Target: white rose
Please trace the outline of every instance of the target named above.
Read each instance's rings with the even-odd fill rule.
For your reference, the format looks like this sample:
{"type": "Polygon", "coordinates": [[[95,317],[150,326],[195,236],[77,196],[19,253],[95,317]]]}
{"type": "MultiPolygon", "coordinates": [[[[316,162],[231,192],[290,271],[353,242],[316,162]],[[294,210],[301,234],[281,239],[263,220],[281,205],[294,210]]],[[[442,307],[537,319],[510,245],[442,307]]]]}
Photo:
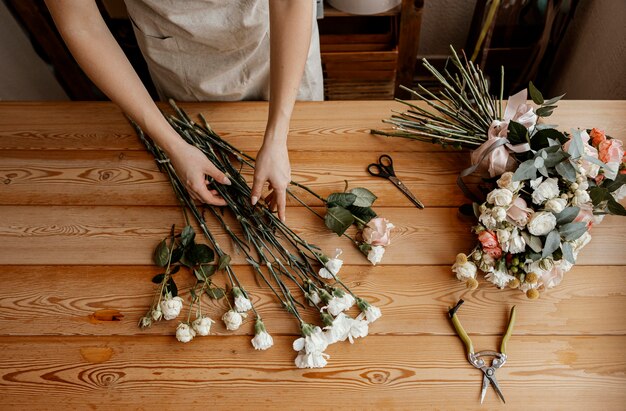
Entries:
{"type": "Polygon", "coordinates": [[[327,360],[331,356],[323,352],[315,352],[307,353],[303,351],[300,351],[295,359],[295,363],[298,368],[322,368],[327,365],[327,360]]]}
{"type": "Polygon", "coordinates": [[[372,323],[382,316],[381,310],[377,307],[372,305],[368,305],[368,307],[358,315],[356,319],[359,320],[365,319],[368,323],[372,323]]]}
{"type": "Polygon", "coordinates": [[[583,190],[577,189],[574,194],[574,198],[572,200],[572,204],[576,206],[585,204],[591,201],[591,199],[587,191],[583,190]]]}
{"type": "Polygon", "coordinates": [[[514,181],[512,180],[513,174],[514,173],[509,171],[501,175],[501,177],[497,180],[497,184],[499,187],[504,189],[508,189],[512,191],[517,191],[522,183],[519,181],[514,181]]]}
{"type": "Polygon", "coordinates": [[[537,179],[531,180],[530,181],[530,185],[533,190],[537,188],[541,183],[543,181],[543,177],[538,177],[537,179]]]}
{"type": "Polygon", "coordinates": [[[452,271],[456,273],[457,280],[464,281],[471,278],[476,278],[477,266],[472,262],[468,261],[462,264],[455,263],[452,267],[452,271]]]}
{"type": "Polygon", "coordinates": [[[507,210],[503,207],[494,207],[492,210],[492,215],[497,222],[502,222],[506,220],[507,214],[507,210]]]}
{"type": "MultiPolygon", "coordinates": [[[[578,184],[578,189],[585,190],[587,190],[589,187],[589,183],[587,179],[586,178],[582,178],[584,179],[579,183],[578,184]]],[[[624,187],[623,185],[622,187],[624,187]]]]}
{"type": "Polygon", "coordinates": [[[236,311],[231,309],[225,313],[222,317],[222,321],[223,321],[227,329],[231,331],[237,330],[241,326],[243,319],[242,315],[236,311]]]}
{"type": "Polygon", "coordinates": [[[528,223],[528,229],[530,233],[536,236],[541,236],[546,235],[556,227],[556,217],[550,212],[537,212],[532,215],[528,223]]]}
{"type": "Polygon", "coordinates": [[[513,198],[513,194],[510,190],[506,189],[496,189],[492,191],[487,195],[487,203],[494,204],[498,206],[506,206],[510,204],[513,198]]]}
{"type": "Polygon", "coordinates": [[[309,334],[297,339],[293,343],[293,350],[300,352],[304,351],[306,353],[323,352],[328,346],[328,341],[322,330],[319,326],[315,326],[305,325],[303,327],[309,327],[307,333],[309,334]]]}
{"type": "Polygon", "coordinates": [[[559,196],[560,194],[558,184],[558,180],[555,178],[549,178],[539,184],[532,194],[532,199],[533,203],[537,204],[541,204],[545,201],[559,196]]]}
{"type": "Polygon", "coordinates": [[[525,251],[526,244],[524,239],[518,232],[517,228],[512,231],[511,237],[508,244],[508,253],[515,254],[520,253],[525,251]]]}
{"type": "Polygon", "coordinates": [[[567,204],[567,200],[560,198],[554,198],[549,200],[548,200],[544,206],[545,210],[550,211],[554,213],[559,213],[563,211],[567,204]]]}
{"type": "Polygon", "coordinates": [[[344,311],[348,310],[355,304],[356,300],[351,294],[347,293],[343,293],[341,297],[334,295],[325,307],[331,315],[336,316],[340,313],[344,311]]]}
{"type": "Polygon", "coordinates": [[[373,265],[375,265],[381,262],[385,252],[385,248],[382,246],[373,246],[368,253],[367,258],[372,264],[373,265]]]}
{"type": "Polygon", "coordinates": [[[499,288],[503,288],[508,285],[511,280],[515,279],[515,277],[509,274],[506,268],[503,270],[493,270],[485,275],[485,279],[491,282],[499,288]]]}
{"type": "Polygon", "coordinates": [[[167,298],[160,302],[160,307],[163,314],[163,318],[166,320],[171,320],[175,318],[179,315],[181,310],[183,306],[183,299],[177,296],[173,298],[167,298]]]}
{"type": "Polygon", "coordinates": [[[498,242],[505,253],[508,252],[508,243],[510,239],[511,235],[511,231],[510,231],[506,229],[500,229],[496,231],[498,242]]]}
{"type": "Polygon", "coordinates": [[[208,317],[204,316],[194,320],[192,323],[192,327],[196,334],[200,336],[205,336],[209,335],[211,326],[214,321],[208,317]]]}
{"type": "Polygon", "coordinates": [[[266,350],[273,346],[273,339],[270,334],[265,331],[255,334],[255,337],[251,341],[254,349],[259,350],[266,350]]]}
{"type": "Polygon", "coordinates": [[[319,275],[323,278],[328,279],[332,279],[337,276],[343,264],[342,260],[337,258],[342,254],[342,249],[336,249],[335,256],[334,258],[330,259],[326,262],[324,267],[319,270],[319,275]]]}
{"type": "Polygon", "coordinates": [[[497,222],[495,218],[492,214],[491,210],[487,210],[479,216],[479,222],[483,224],[486,228],[490,230],[494,230],[496,228],[497,222]]]}
{"type": "Polygon", "coordinates": [[[180,323],[177,327],[176,332],[176,336],[177,340],[181,342],[186,343],[192,340],[196,334],[194,330],[186,323],[180,323]]]}

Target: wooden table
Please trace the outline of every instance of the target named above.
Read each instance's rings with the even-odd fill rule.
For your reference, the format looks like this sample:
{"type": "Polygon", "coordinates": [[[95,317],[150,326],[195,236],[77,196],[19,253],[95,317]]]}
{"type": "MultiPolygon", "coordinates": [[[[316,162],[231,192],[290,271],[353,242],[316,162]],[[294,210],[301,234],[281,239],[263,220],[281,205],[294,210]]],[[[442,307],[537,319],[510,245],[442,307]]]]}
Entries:
{"type": "MultiPolygon", "coordinates": [[[[143,332],[136,325],[148,306],[154,289],[149,279],[158,271],[151,263],[151,250],[173,223],[182,224],[182,216],[166,179],[161,175],[118,109],[110,103],[0,103],[0,351],[0,409],[96,408],[111,409],[199,408],[352,409],[477,409],[482,375],[466,362],[463,346],[446,318],[447,308],[463,296],[462,320],[478,349],[497,349],[512,304],[518,305],[518,321],[509,346],[509,362],[497,373],[509,409],[623,409],[626,405],[626,219],[611,216],[592,230],[593,238],[561,285],[532,302],[515,290],[498,291],[484,281],[477,291],[467,291],[452,275],[449,267],[457,252],[471,249],[470,222],[458,216],[456,207],[464,201],[454,179],[468,158],[428,144],[370,136],[367,131],[400,106],[392,102],[298,103],[293,119],[290,143],[293,177],[326,195],[343,189],[345,178],[354,186],[367,186],[380,196],[375,208],[398,226],[383,265],[373,267],[347,243],[329,232],[303,207],[291,206],[287,221],[305,237],[329,250],[341,245],[345,251],[344,281],[383,310],[383,318],[371,326],[368,338],[329,347],[330,363],[325,369],[296,370],[291,344],[299,330],[245,266],[238,267],[277,345],[267,352],[255,352],[250,345],[252,323],[248,321],[233,337],[218,323],[213,334],[183,345],[173,338],[174,323],[161,323],[143,332]],[[425,211],[416,210],[389,182],[367,176],[365,166],[383,152],[392,153],[399,175],[426,205],[425,211]]],[[[262,103],[183,104],[190,113],[203,112],[218,132],[241,148],[253,152],[259,145],[268,107],[262,103]]],[[[626,137],[626,102],[564,101],[551,119],[565,130],[575,126],[605,128],[610,135],[626,137]]],[[[491,388],[486,397],[486,409],[502,406],[491,388]]],[[[219,317],[225,306],[207,304],[211,316],[219,317]]]]}

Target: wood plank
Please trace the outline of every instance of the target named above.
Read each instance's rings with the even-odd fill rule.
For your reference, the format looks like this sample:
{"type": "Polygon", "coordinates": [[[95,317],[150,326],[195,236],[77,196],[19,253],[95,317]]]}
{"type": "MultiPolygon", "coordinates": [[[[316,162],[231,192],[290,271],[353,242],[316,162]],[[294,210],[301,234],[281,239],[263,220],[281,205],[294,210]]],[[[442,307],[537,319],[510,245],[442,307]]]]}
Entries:
{"type": "MultiPolygon", "coordinates": [[[[171,224],[183,225],[183,218],[179,208],[165,207],[42,206],[0,206],[0,214],[3,224],[0,228],[0,264],[96,264],[101,265],[150,264],[152,248],[169,232],[171,224]]],[[[384,263],[398,265],[427,264],[431,265],[450,264],[458,252],[470,252],[475,240],[469,231],[471,223],[459,216],[456,209],[442,208],[418,209],[389,207],[379,210],[380,215],[388,218],[397,226],[392,236],[394,244],[388,247],[384,263]]],[[[578,263],[585,265],[626,265],[626,226],[621,217],[607,216],[602,224],[593,227],[593,239],[581,254],[578,263]]],[[[338,237],[324,227],[322,221],[302,207],[291,207],[287,213],[289,225],[310,243],[322,245],[328,254],[338,247],[343,248],[345,264],[370,265],[363,255],[344,238],[338,237]]],[[[230,241],[211,219],[208,224],[223,248],[231,254],[235,263],[243,263],[244,258],[232,251],[230,241]]]]}
{"type": "MultiPolygon", "coordinates": [[[[473,335],[496,335],[507,327],[508,306],[517,305],[518,315],[514,333],[515,337],[523,335],[626,335],[626,325],[621,315],[606,315],[626,311],[626,286],[623,267],[576,266],[557,288],[543,292],[539,300],[530,301],[518,290],[498,290],[484,280],[477,291],[468,291],[453,276],[448,266],[389,266],[382,269],[347,266],[342,269],[341,278],[356,294],[381,308],[384,317],[370,327],[370,334],[391,336],[406,335],[454,335],[445,311],[462,297],[467,301],[460,314],[465,328],[473,335]]],[[[136,326],[151,304],[155,289],[150,279],[161,271],[155,266],[3,266],[0,272],[0,282],[8,292],[0,298],[0,335],[104,335],[173,335],[178,321],[162,322],[142,331],[136,326]]],[[[234,268],[271,333],[296,335],[300,330],[293,318],[284,311],[266,285],[257,281],[250,267],[238,266],[234,268]]],[[[219,320],[228,307],[225,301],[217,302],[204,297],[203,312],[218,321],[212,328],[212,334],[231,335],[219,320]]],[[[187,308],[189,300],[188,288],[196,281],[191,274],[183,270],[175,277],[187,308]]],[[[252,334],[254,318],[249,318],[235,334],[252,334]]],[[[308,322],[319,323],[315,309],[299,310],[308,322]]],[[[223,285],[226,280],[220,273],[213,278],[217,285],[223,285]]],[[[294,289],[294,294],[300,299],[301,294],[294,289]]],[[[186,308],[179,320],[186,317],[186,308]]],[[[350,314],[358,315],[356,307],[350,314]]]]}
{"type": "MultiPolygon", "coordinates": [[[[83,102],[79,105],[71,102],[46,103],[34,102],[4,103],[0,104],[0,149],[25,149],[48,150],[52,149],[109,150],[143,150],[141,144],[117,107],[111,103],[101,102],[83,102]]],[[[292,119],[292,131],[290,135],[290,147],[303,151],[323,151],[330,147],[347,151],[396,152],[443,151],[440,146],[398,139],[369,135],[369,129],[385,127],[380,121],[391,116],[391,109],[402,110],[404,106],[392,101],[352,101],[349,105],[344,102],[297,102],[292,119]]],[[[255,151],[260,146],[267,116],[267,102],[237,102],[233,103],[180,103],[192,115],[199,112],[204,113],[216,131],[244,151],[255,151]]],[[[608,134],[621,138],[626,137],[626,101],[566,101],[559,102],[559,107],[549,119],[551,123],[559,124],[560,130],[568,130],[572,127],[589,128],[593,127],[604,128],[608,134]]]]}
{"type": "MultiPolygon", "coordinates": [[[[29,409],[49,409],[51,404],[68,408],[125,409],[139,407],[143,409],[206,407],[213,409],[337,409],[479,409],[481,373],[466,362],[463,346],[457,337],[417,336],[392,338],[371,336],[352,345],[345,343],[334,344],[326,351],[332,356],[326,369],[296,370],[293,364],[292,337],[275,337],[275,347],[265,352],[254,352],[247,337],[202,337],[184,345],[168,337],[48,337],[30,338],[26,345],[22,337],[0,337],[0,346],[5,358],[0,364],[2,383],[0,398],[4,409],[23,409],[26,402],[29,409]]],[[[507,409],[561,408],[571,410],[606,409],[622,409],[626,399],[626,360],[623,349],[626,337],[514,337],[508,345],[509,360],[496,374],[507,403],[507,409]]],[[[499,337],[474,337],[476,347],[487,349],[499,346],[499,337]]],[[[489,409],[503,406],[490,387],[483,406],[489,409]]]]}
{"type": "MultiPolygon", "coordinates": [[[[159,172],[151,155],[145,151],[70,151],[0,150],[0,205],[169,205],[174,206],[178,204],[166,176],[159,172]]],[[[344,191],[346,179],[352,187],[365,186],[374,192],[379,198],[375,204],[379,206],[402,205],[411,206],[409,200],[389,181],[371,176],[365,171],[366,165],[377,160],[378,155],[367,152],[358,152],[330,170],[324,165],[328,158],[338,158],[342,153],[295,152],[290,156],[293,179],[307,185],[326,198],[330,193],[344,191]]],[[[408,188],[414,192],[426,206],[457,206],[467,201],[456,184],[457,175],[464,165],[470,165],[467,153],[452,152],[448,153],[395,153],[394,158],[396,171],[408,188]]],[[[293,191],[310,205],[320,205],[319,200],[294,186],[293,191]]],[[[252,174],[247,172],[248,182],[252,182],[252,174]]],[[[296,200],[290,199],[289,205],[297,205],[296,200]]]]}

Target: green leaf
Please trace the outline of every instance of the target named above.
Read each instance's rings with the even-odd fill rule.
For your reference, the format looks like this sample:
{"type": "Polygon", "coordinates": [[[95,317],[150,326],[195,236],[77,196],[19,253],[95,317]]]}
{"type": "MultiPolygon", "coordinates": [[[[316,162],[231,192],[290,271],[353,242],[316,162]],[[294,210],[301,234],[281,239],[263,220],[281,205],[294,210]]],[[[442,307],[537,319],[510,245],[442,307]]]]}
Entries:
{"type": "Polygon", "coordinates": [[[608,198],[612,198],[612,196],[609,191],[605,188],[601,187],[593,187],[589,189],[589,194],[591,198],[592,202],[594,206],[597,206],[604,201],[610,199],[608,198]]]}
{"type": "Polygon", "coordinates": [[[375,218],[377,215],[371,207],[358,207],[353,205],[348,208],[348,209],[353,215],[367,223],[373,218],[375,218]]]}
{"type": "Polygon", "coordinates": [[[230,255],[226,254],[223,254],[220,258],[218,264],[217,271],[221,271],[223,270],[230,264],[231,260],[231,259],[230,255]]]}
{"type": "Polygon", "coordinates": [[[608,201],[607,208],[610,213],[615,215],[626,216],[626,209],[618,202],[611,196],[608,201]]]}
{"type": "Polygon", "coordinates": [[[618,174],[615,180],[611,180],[605,179],[602,185],[602,187],[606,188],[609,192],[613,192],[619,189],[622,185],[626,184],[626,174],[618,174]]]}
{"type": "Polygon", "coordinates": [[[508,130],[507,139],[513,144],[518,144],[525,143],[530,141],[528,134],[528,130],[521,124],[511,120],[508,126],[508,130]]]}
{"type": "Polygon", "coordinates": [[[546,159],[545,160],[545,166],[550,168],[554,167],[561,162],[569,157],[569,154],[566,153],[562,150],[558,150],[557,152],[548,154],[546,159]]]}
{"type": "Polygon", "coordinates": [[[570,242],[564,242],[561,247],[562,252],[563,256],[566,260],[572,264],[575,264],[575,258],[573,254],[573,250],[570,242]]]}
{"type": "Polygon", "coordinates": [[[198,270],[194,269],[193,272],[196,277],[198,281],[204,281],[206,280],[202,273],[198,270]]]}
{"type": "Polygon", "coordinates": [[[571,182],[576,182],[576,170],[570,161],[563,161],[555,165],[555,170],[565,179],[571,182]]]}
{"type": "Polygon", "coordinates": [[[537,175],[537,169],[534,164],[534,159],[530,159],[520,164],[513,176],[512,181],[519,181],[526,180],[535,179],[537,175]]]}
{"type": "Polygon", "coordinates": [[[533,235],[525,231],[522,231],[522,235],[526,243],[531,249],[537,253],[541,253],[542,249],[542,242],[540,238],[533,235]]]}
{"type": "Polygon", "coordinates": [[[579,213],[581,208],[577,207],[566,207],[563,211],[557,214],[555,214],[556,218],[557,225],[561,225],[569,223],[573,221],[579,213]]]}
{"type": "Polygon", "coordinates": [[[177,273],[180,269],[181,268],[180,265],[177,265],[173,266],[173,267],[169,273],[171,275],[173,275],[177,273]]]}
{"type": "Polygon", "coordinates": [[[530,80],[528,89],[531,98],[535,104],[540,105],[544,103],[544,99],[541,92],[536,88],[532,81],[531,82],[530,80]]]}
{"type": "Polygon", "coordinates": [[[170,259],[170,264],[172,264],[176,263],[180,261],[184,254],[184,249],[181,247],[176,247],[172,252],[171,261],[170,259]]]}
{"type": "Polygon", "coordinates": [[[565,95],[566,94],[562,94],[562,95],[555,97],[552,98],[544,102],[544,104],[548,106],[553,105],[562,99],[565,95]]]}
{"type": "Polygon", "coordinates": [[[559,227],[559,232],[565,241],[573,241],[577,239],[584,234],[587,230],[587,224],[583,222],[570,222],[559,227]]]}
{"type": "Polygon", "coordinates": [[[185,255],[189,261],[194,265],[200,264],[204,264],[212,262],[214,258],[214,254],[212,249],[208,245],[204,244],[193,244],[188,250],[185,255]]]}
{"type": "Polygon", "coordinates": [[[176,284],[172,277],[169,277],[167,282],[166,286],[169,292],[171,293],[172,297],[176,297],[178,294],[178,289],[176,284]]]}
{"type": "Polygon", "coordinates": [[[366,188],[356,187],[349,191],[357,197],[352,204],[353,206],[358,207],[371,207],[377,198],[378,197],[366,188]]]}
{"type": "Polygon", "coordinates": [[[579,130],[573,130],[573,132],[568,149],[568,153],[570,154],[573,159],[578,159],[584,155],[584,147],[581,135],[579,130]]]}
{"type": "Polygon", "coordinates": [[[168,264],[169,254],[169,249],[166,243],[166,241],[164,238],[159,244],[154,251],[153,260],[156,265],[160,267],[164,267],[168,264]]]}
{"type": "Polygon", "coordinates": [[[226,293],[224,289],[219,287],[214,287],[216,288],[210,288],[206,289],[206,293],[210,298],[218,300],[224,297],[226,293]]]}
{"type": "Polygon", "coordinates": [[[195,238],[195,233],[194,229],[190,226],[185,226],[181,234],[181,244],[183,248],[185,248],[189,245],[192,244],[195,238]]]}
{"type": "Polygon", "coordinates": [[[161,283],[165,277],[165,273],[161,273],[154,276],[151,281],[156,284],[161,284],[161,283]]]}
{"type": "Polygon", "coordinates": [[[356,201],[357,197],[354,193],[332,193],[327,199],[327,206],[329,207],[336,206],[340,206],[346,208],[353,204],[356,201]]]}
{"type": "Polygon", "coordinates": [[[538,150],[545,147],[549,147],[549,139],[557,141],[562,144],[568,140],[564,135],[564,134],[553,128],[546,129],[542,129],[535,133],[531,139],[531,148],[534,150],[538,150]]]}
{"type": "Polygon", "coordinates": [[[328,209],[325,218],[325,223],[328,228],[339,236],[341,236],[355,221],[354,217],[351,212],[342,207],[336,206],[328,209]]]}
{"type": "Polygon", "coordinates": [[[559,232],[557,230],[553,230],[547,235],[544,246],[542,252],[542,258],[546,258],[550,256],[555,251],[559,248],[561,244],[561,240],[559,232]]]}
{"type": "Polygon", "coordinates": [[[537,109],[535,114],[539,117],[548,117],[553,114],[554,109],[558,107],[554,105],[550,105],[552,106],[543,106],[537,109]]]}

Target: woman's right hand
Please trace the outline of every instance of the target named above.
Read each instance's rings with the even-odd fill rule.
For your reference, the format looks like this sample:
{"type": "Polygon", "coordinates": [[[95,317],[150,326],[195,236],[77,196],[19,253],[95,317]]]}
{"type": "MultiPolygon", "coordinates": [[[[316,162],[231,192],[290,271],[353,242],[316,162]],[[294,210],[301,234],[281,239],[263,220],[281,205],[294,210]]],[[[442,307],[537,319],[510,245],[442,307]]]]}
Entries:
{"type": "Polygon", "coordinates": [[[218,183],[230,185],[231,183],[227,176],[217,169],[217,168],[205,155],[201,150],[181,140],[174,147],[169,150],[168,155],[173,166],[179,178],[194,199],[209,204],[220,206],[226,205],[225,200],[214,190],[209,190],[207,187],[208,182],[206,178],[211,177],[218,183]]]}

